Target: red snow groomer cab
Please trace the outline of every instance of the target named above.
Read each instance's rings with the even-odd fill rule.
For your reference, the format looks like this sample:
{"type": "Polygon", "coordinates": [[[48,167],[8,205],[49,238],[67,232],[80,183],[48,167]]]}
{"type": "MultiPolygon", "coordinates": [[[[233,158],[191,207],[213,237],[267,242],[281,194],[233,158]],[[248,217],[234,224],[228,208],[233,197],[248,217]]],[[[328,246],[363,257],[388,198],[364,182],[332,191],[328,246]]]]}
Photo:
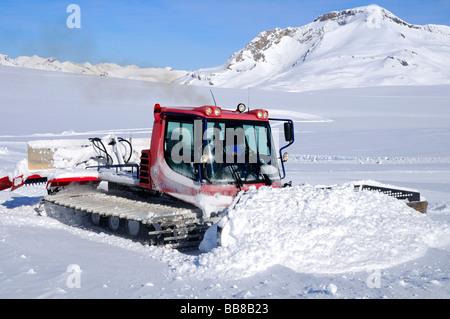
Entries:
{"type": "Polygon", "coordinates": [[[282,154],[283,149],[292,144],[294,140],[293,121],[286,119],[269,119],[268,111],[263,109],[247,110],[244,104],[239,104],[236,110],[231,111],[215,106],[176,108],[162,107],[157,103],[154,108],[154,122],[150,149],[142,151],[139,176],[139,187],[163,193],[208,210],[219,211],[230,205],[237,194],[242,190],[247,190],[252,186],[259,187],[263,185],[281,188],[281,180],[285,177],[284,162],[288,157],[288,153],[282,154]],[[277,151],[275,144],[278,140],[279,132],[271,129],[269,121],[284,121],[284,137],[288,144],[277,151]]]}

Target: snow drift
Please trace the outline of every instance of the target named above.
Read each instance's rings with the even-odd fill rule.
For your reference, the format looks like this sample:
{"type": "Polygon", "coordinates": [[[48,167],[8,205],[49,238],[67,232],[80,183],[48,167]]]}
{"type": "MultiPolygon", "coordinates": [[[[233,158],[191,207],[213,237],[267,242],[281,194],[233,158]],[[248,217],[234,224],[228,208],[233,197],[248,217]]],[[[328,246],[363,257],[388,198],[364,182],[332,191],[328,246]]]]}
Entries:
{"type": "Polygon", "coordinates": [[[339,273],[387,268],[423,256],[428,248],[449,244],[450,240],[450,226],[440,225],[414,210],[398,200],[380,193],[367,191],[355,192],[353,182],[328,189],[308,185],[289,188],[275,189],[264,187],[258,190],[253,189],[243,196],[239,202],[224,218],[219,224],[223,227],[220,247],[214,248],[216,229],[211,228],[199,248],[211,251],[199,257],[199,268],[206,273],[221,274],[232,277],[246,277],[265,270],[272,266],[281,265],[302,273],[339,273]]]}

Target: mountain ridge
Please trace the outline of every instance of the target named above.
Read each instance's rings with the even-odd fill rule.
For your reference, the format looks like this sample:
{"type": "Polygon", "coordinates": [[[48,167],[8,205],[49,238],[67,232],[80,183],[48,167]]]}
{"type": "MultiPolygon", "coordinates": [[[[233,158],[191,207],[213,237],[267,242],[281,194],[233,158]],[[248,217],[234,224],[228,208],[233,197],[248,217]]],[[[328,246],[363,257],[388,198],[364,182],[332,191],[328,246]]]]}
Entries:
{"type": "Polygon", "coordinates": [[[446,57],[450,56],[450,26],[430,25],[420,26],[405,22],[387,10],[376,5],[361,7],[327,13],[318,17],[312,23],[299,27],[277,28],[260,33],[242,49],[233,54],[223,65],[214,68],[202,69],[192,72],[177,82],[186,84],[215,86],[233,88],[248,88],[252,87],[292,91],[299,91],[324,88],[383,85],[409,85],[446,84],[450,83],[450,61],[446,57]],[[399,68],[409,66],[409,70],[399,68]]]}
{"type": "Polygon", "coordinates": [[[6,55],[0,54],[0,65],[55,71],[97,76],[105,76],[155,82],[169,83],[181,76],[185,75],[188,71],[180,70],[174,70],[169,67],[163,68],[141,68],[135,65],[130,65],[122,66],[115,63],[101,63],[94,65],[88,62],[81,63],[77,63],[69,61],[61,62],[53,57],[44,58],[36,55],[30,56],[21,56],[14,59],[6,55]]]}

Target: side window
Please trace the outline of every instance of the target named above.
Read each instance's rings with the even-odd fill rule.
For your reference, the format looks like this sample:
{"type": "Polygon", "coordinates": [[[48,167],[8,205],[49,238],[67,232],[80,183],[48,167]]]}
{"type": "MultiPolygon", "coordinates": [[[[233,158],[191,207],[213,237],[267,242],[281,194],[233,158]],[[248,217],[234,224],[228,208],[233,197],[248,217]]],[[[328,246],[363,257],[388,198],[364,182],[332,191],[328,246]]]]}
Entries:
{"type": "Polygon", "coordinates": [[[194,180],[197,179],[194,169],[193,162],[194,132],[193,134],[194,125],[192,121],[187,121],[171,119],[168,119],[166,123],[166,128],[164,144],[164,156],[169,167],[176,172],[194,180]]]}

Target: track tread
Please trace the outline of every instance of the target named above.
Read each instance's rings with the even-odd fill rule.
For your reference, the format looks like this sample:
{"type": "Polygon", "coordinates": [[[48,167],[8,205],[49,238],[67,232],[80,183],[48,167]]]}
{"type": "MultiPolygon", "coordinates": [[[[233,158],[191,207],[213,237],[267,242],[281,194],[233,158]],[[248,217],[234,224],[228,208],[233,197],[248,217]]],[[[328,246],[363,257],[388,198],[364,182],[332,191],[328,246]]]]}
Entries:
{"type": "Polygon", "coordinates": [[[115,216],[125,220],[136,220],[149,227],[147,235],[160,238],[157,244],[163,243],[163,245],[178,249],[196,248],[200,244],[206,230],[213,222],[203,220],[201,210],[191,206],[178,203],[174,204],[156,199],[149,200],[135,199],[113,195],[97,191],[95,192],[77,193],[63,192],[45,197],[42,201],[52,204],[73,209],[84,213],[97,214],[103,217],[115,216]],[[158,228],[150,227],[157,224],[158,228]]]}

